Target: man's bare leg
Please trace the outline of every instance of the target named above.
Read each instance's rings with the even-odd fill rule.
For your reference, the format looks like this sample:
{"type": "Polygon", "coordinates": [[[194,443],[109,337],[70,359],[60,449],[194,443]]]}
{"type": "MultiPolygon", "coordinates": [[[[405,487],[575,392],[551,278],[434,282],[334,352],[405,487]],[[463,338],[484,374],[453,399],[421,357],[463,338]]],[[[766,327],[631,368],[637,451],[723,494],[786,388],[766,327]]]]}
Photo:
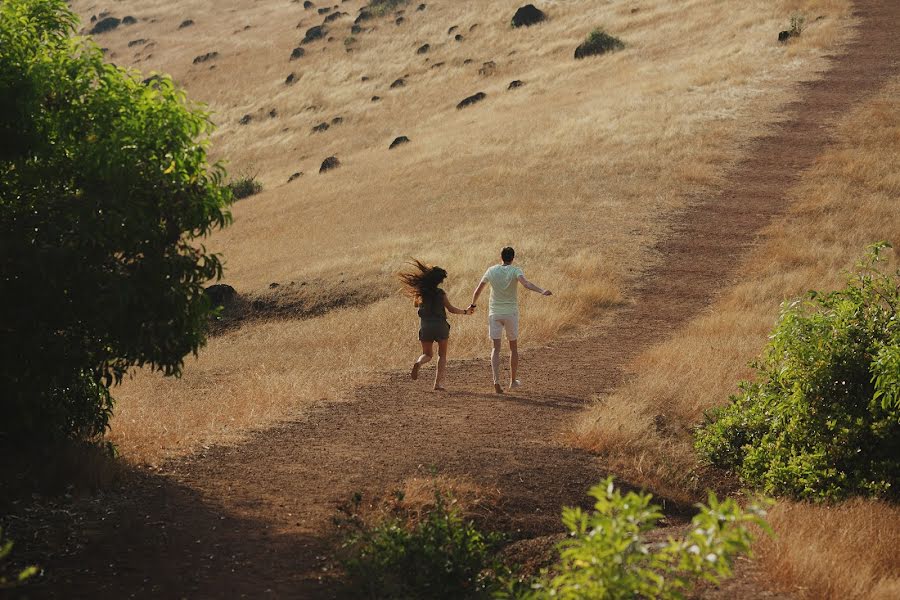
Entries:
{"type": "Polygon", "coordinates": [[[491,363],[495,393],[502,394],[503,390],[500,384],[499,373],[500,361],[501,339],[492,339],[493,346],[491,356],[491,363]]]}

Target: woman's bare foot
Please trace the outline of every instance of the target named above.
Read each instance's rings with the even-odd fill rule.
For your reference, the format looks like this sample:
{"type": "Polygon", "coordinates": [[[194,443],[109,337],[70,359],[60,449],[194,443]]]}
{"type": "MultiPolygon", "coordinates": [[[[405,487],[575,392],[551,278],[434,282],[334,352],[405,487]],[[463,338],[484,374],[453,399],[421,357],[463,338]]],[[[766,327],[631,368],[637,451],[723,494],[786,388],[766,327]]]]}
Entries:
{"type": "Polygon", "coordinates": [[[411,379],[413,380],[417,380],[418,378],[418,374],[420,367],[421,366],[419,362],[415,362],[412,368],[411,373],[411,379]]]}
{"type": "Polygon", "coordinates": [[[495,393],[499,394],[503,394],[505,392],[499,383],[495,383],[494,385],[495,393]]]}
{"type": "Polygon", "coordinates": [[[444,387],[440,386],[434,386],[433,391],[446,391],[446,389],[444,387]]]}

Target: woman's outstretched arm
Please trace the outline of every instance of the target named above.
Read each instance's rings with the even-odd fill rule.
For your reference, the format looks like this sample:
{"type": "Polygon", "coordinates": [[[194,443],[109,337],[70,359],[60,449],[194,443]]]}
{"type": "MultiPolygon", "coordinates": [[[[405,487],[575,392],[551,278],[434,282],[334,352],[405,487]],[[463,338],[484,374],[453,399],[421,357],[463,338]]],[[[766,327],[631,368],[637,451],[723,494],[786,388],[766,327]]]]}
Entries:
{"type": "Polygon", "coordinates": [[[449,297],[444,293],[444,305],[448,311],[454,314],[469,314],[469,309],[461,309],[456,307],[449,301],[449,297]]]}

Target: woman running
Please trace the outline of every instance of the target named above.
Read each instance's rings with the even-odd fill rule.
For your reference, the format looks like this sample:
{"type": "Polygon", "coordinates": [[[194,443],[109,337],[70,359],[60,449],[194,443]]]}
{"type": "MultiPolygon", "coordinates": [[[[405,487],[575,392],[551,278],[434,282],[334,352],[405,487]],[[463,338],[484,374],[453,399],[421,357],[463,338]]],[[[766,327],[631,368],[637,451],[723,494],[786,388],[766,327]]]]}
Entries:
{"type": "Polygon", "coordinates": [[[412,366],[411,379],[416,380],[421,366],[431,360],[433,355],[433,344],[437,341],[439,357],[433,390],[438,391],[444,390],[442,385],[445,373],[450,325],[447,320],[447,311],[456,314],[472,314],[474,309],[459,309],[451,304],[446,294],[439,286],[447,277],[446,271],[440,267],[427,265],[417,260],[413,260],[411,269],[398,275],[404,286],[405,293],[413,299],[420,318],[419,340],[422,346],[422,353],[412,366]]]}

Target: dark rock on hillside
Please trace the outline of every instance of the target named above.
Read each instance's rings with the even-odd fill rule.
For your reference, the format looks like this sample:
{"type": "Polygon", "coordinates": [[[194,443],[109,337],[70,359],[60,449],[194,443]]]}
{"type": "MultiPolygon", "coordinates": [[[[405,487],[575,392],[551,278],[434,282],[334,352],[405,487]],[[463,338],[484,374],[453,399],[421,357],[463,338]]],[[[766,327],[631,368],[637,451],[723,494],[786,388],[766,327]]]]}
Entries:
{"type": "Polygon", "coordinates": [[[96,15],[92,15],[90,19],[91,24],[92,23],[96,23],[97,19],[97,17],[96,15]]]}
{"type": "Polygon", "coordinates": [[[472,63],[473,61],[474,63],[473,59],[468,58],[463,61],[463,65],[467,65],[472,63]]]}
{"type": "Polygon", "coordinates": [[[405,22],[405,18],[401,16],[395,19],[395,24],[399,26],[405,22]]]}
{"type": "Polygon", "coordinates": [[[146,44],[147,40],[143,38],[139,38],[141,39],[136,39],[128,42],[128,47],[132,47],[134,46],[146,44]]]}
{"type": "Polygon", "coordinates": [[[441,62],[437,62],[431,65],[432,70],[433,69],[441,67],[445,64],[443,61],[439,61],[441,62]]]}
{"type": "Polygon", "coordinates": [[[286,78],[284,82],[286,86],[287,85],[291,85],[296,82],[296,76],[294,73],[290,73],[286,78]]]}
{"type": "Polygon", "coordinates": [[[182,21],[178,28],[178,29],[182,29],[194,25],[194,21],[191,19],[187,19],[183,21],[182,21]]]}
{"type": "Polygon", "coordinates": [[[339,116],[332,118],[331,123],[332,127],[343,123],[343,118],[339,116]]]}
{"type": "Polygon", "coordinates": [[[324,20],[324,23],[330,23],[336,20],[345,16],[350,16],[346,13],[340,12],[334,12],[326,17],[324,20]]]}
{"type": "Polygon", "coordinates": [[[393,89],[401,87],[405,87],[406,83],[405,79],[401,78],[399,78],[390,84],[389,88],[393,89]]]}
{"type": "Polygon", "coordinates": [[[224,306],[234,301],[237,297],[237,292],[232,286],[225,284],[215,284],[208,287],[204,290],[211,303],[215,306],[224,306]]]}
{"type": "Polygon", "coordinates": [[[507,89],[512,90],[523,86],[524,82],[520,80],[513,80],[509,85],[507,89]]]}
{"type": "Polygon", "coordinates": [[[92,35],[104,33],[117,28],[121,24],[121,20],[115,17],[105,17],[100,20],[93,26],[89,32],[92,35]]]}
{"type": "Polygon", "coordinates": [[[430,45],[426,43],[419,47],[416,52],[418,54],[424,54],[428,52],[430,48],[430,45]]]}
{"type": "Polygon", "coordinates": [[[406,136],[399,136],[393,140],[389,146],[389,149],[393,149],[398,146],[410,142],[409,138],[406,136]]]}
{"type": "Polygon", "coordinates": [[[131,16],[125,16],[122,20],[122,24],[125,25],[132,25],[137,23],[137,19],[135,17],[131,16]]]}
{"type": "Polygon", "coordinates": [[[320,26],[314,26],[307,30],[301,44],[307,44],[322,38],[326,36],[326,30],[323,26],[319,25],[320,26]]]}
{"type": "Polygon", "coordinates": [[[351,34],[357,34],[361,33],[362,29],[361,26],[355,24],[351,26],[351,34]]]}
{"type": "Polygon", "coordinates": [[[376,95],[371,97],[371,102],[379,102],[381,99],[381,97],[376,95]]]}
{"type": "Polygon", "coordinates": [[[419,11],[424,11],[426,8],[426,4],[423,3],[418,5],[416,10],[419,11]]]}
{"type": "Polygon", "coordinates": [[[306,0],[303,4],[303,9],[308,10],[315,7],[314,3],[309,0],[306,0]]]}
{"type": "Polygon", "coordinates": [[[458,26],[456,25],[449,27],[448,32],[447,30],[448,35],[451,34],[458,29],[458,26]]]}
{"type": "Polygon", "coordinates": [[[330,170],[334,169],[340,166],[340,162],[338,158],[334,156],[330,156],[324,160],[320,167],[319,173],[323,173],[330,170]]]}
{"type": "Polygon", "coordinates": [[[354,20],[354,24],[359,24],[365,21],[372,19],[374,16],[369,10],[362,9],[354,20]]]}
{"type": "Polygon", "coordinates": [[[528,4],[519,8],[512,18],[512,26],[515,27],[530,26],[545,20],[546,15],[532,4],[528,4]]]}
{"type": "Polygon", "coordinates": [[[319,15],[325,14],[330,12],[332,10],[331,7],[322,7],[324,8],[319,8],[317,11],[319,15]]]}
{"type": "Polygon", "coordinates": [[[274,118],[277,117],[277,110],[276,108],[272,108],[269,112],[268,115],[270,118],[274,118]]]}
{"type": "Polygon", "coordinates": [[[252,116],[249,114],[245,114],[239,121],[240,126],[241,125],[245,125],[249,124],[252,120],[252,116]]]}
{"type": "Polygon", "coordinates": [[[474,31],[479,25],[477,23],[472,25],[471,25],[469,29],[470,32],[474,31]]]}
{"type": "Polygon", "coordinates": [[[293,49],[289,59],[291,61],[301,58],[305,55],[305,50],[301,47],[297,47],[293,49]]]}
{"type": "Polygon", "coordinates": [[[475,94],[466,98],[459,102],[456,106],[457,109],[461,109],[472,105],[483,100],[486,96],[486,94],[482,92],[479,92],[475,94]]]}
{"type": "Polygon", "coordinates": [[[312,127],[312,130],[314,133],[318,133],[326,131],[329,129],[329,124],[326,122],[322,122],[312,127]]]}
{"type": "Polygon", "coordinates": [[[600,55],[624,48],[624,44],[618,39],[603,32],[593,32],[588,39],[577,47],[574,54],[574,59],[582,59],[589,56],[600,55]]]}
{"type": "Polygon", "coordinates": [[[456,34],[454,37],[455,41],[460,42],[464,40],[464,39],[463,35],[459,34],[456,34]]]}
{"type": "Polygon", "coordinates": [[[193,60],[193,64],[197,64],[206,62],[215,59],[220,55],[217,51],[213,51],[196,57],[193,60]]]}
{"type": "Polygon", "coordinates": [[[489,76],[493,74],[496,69],[496,63],[493,61],[487,61],[480,67],[478,71],[479,75],[485,76],[489,76]]]}
{"type": "Polygon", "coordinates": [[[302,176],[303,176],[303,172],[295,172],[288,178],[287,183],[290,183],[302,176]]]}
{"type": "Polygon", "coordinates": [[[788,41],[789,39],[797,34],[792,31],[787,30],[779,32],[778,37],[778,42],[784,43],[788,41]]]}
{"type": "Polygon", "coordinates": [[[361,81],[364,82],[369,81],[370,79],[370,77],[365,75],[363,76],[361,76],[361,81]]]}

